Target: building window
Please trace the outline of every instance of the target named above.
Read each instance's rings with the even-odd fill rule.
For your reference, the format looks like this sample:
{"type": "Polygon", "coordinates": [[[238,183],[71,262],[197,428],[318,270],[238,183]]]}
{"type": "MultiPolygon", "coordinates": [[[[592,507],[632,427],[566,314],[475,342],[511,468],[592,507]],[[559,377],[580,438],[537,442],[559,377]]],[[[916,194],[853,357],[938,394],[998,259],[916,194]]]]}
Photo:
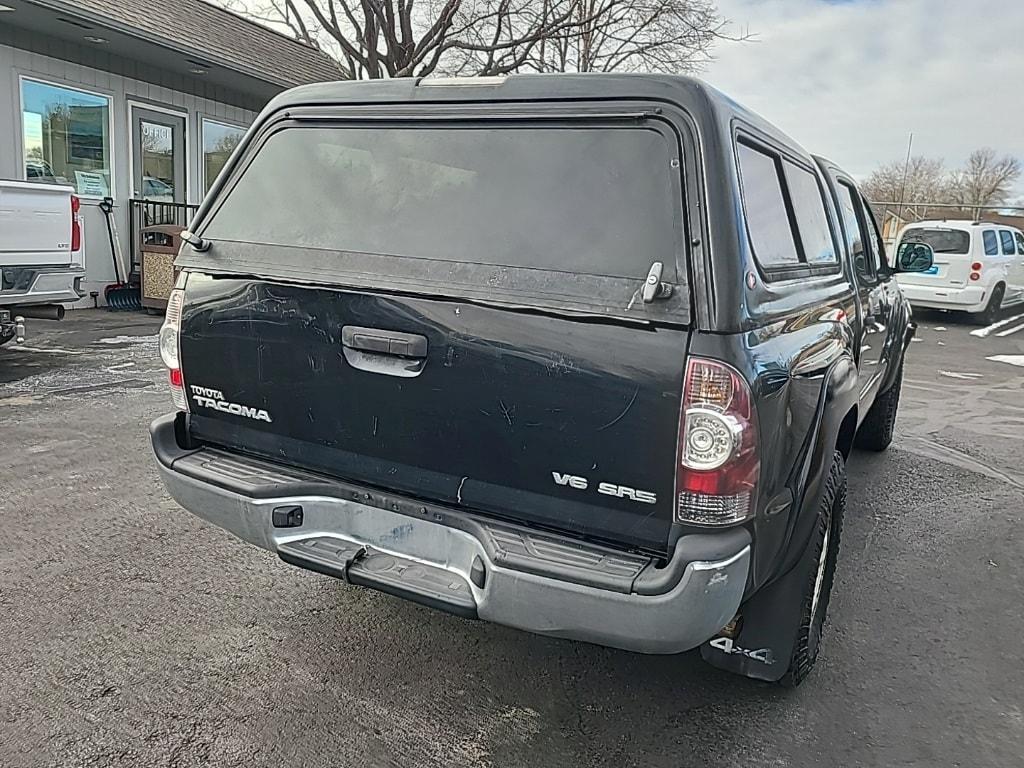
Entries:
{"type": "Polygon", "coordinates": [[[224,166],[231,153],[238,144],[246,129],[204,118],[202,121],[204,193],[208,191],[224,166]]]}
{"type": "Polygon", "coordinates": [[[71,184],[80,196],[102,197],[111,195],[110,97],[27,79],[22,79],[21,86],[23,113],[23,138],[25,178],[31,182],[71,184]]]}

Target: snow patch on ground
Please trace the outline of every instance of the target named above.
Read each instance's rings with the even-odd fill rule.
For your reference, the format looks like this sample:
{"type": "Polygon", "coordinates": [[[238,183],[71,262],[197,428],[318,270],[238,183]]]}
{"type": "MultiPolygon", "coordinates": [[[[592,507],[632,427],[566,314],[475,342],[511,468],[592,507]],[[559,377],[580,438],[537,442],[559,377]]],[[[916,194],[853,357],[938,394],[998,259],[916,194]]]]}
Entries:
{"type": "Polygon", "coordinates": [[[1024,314],[1020,314],[1002,320],[983,328],[981,328],[971,331],[971,335],[977,337],[984,338],[994,331],[1013,322],[1024,318],[1024,314]]]}
{"type": "MultiPolygon", "coordinates": [[[[39,365],[39,371],[10,382],[0,383],[0,398],[18,398],[27,395],[37,399],[48,396],[81,396],[85,393],[109,390],[120,391],[151,386],[160,382],[164,370],[159,355],[157,335],[135,336],[124,335],[96,341],[81,349],[67,350],[60,347],[10,347],[27,356],[37,355],[46,365],[39,365]]],[[[19,398],[12,402],[22,403],[19,398]]]]}
{"type": "Polygon", "coordinates": [[[997,355],[986,358],[987,360],[1006,363],[1015,366],[1024,367],[1024,355],[997,355]]]}
{"type": "Polygon", "coordinates": [[[158,339],[158,335],[146,336],[121,335],[113,337],[100,338],[97,343],[110,345],[119,344],[136,344],[155,343],[158,339]]]}
{"type": "Polygon", "coordinates": [[[945,377],[957,379],[970,380],[980,378],[984,375],[977,373],[948,371],[940,369],[939,374],[945,377]]]}

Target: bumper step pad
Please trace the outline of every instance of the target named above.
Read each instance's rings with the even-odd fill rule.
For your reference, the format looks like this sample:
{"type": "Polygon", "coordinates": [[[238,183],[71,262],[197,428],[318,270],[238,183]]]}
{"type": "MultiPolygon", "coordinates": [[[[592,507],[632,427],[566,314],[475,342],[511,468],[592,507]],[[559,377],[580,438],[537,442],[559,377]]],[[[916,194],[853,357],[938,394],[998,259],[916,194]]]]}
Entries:
{"type": "Polygon", "coordinates": [[[555,538],[485,523],[483,527],[489,539],[491,555],[496,565],[583,585],[629,594],[635,581],[651,561],[650,557],[614,551],[594,545],[587,545],[573,541],[559,541],[555,538]]]}
{"type": "Polygon", "coordinates": [[[374,589],[467,618],[477,618],[477,605],[468,581],[450,571],[378,551],[341,539],[330,537],[312,537],[288,542],[278,547],[278,556],[287,563],[345,580],[350,583],[374,589]]]}

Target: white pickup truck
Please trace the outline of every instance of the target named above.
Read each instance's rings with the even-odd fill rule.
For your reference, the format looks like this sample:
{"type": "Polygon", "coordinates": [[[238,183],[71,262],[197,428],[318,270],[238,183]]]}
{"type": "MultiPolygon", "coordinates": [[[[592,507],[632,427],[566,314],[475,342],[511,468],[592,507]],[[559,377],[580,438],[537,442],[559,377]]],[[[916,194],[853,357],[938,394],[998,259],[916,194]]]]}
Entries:
{"type": "Polygon", "coordinates": [[[24,340],[24,318],[60,320],[64,313],[63,304],[77,301],[83,296],[79,284],[85,274],[84,254],[81,248],[81,223],[78,200],[71,186],[18,181],[0,180],[0,345],[13,339],[24,340]]]}

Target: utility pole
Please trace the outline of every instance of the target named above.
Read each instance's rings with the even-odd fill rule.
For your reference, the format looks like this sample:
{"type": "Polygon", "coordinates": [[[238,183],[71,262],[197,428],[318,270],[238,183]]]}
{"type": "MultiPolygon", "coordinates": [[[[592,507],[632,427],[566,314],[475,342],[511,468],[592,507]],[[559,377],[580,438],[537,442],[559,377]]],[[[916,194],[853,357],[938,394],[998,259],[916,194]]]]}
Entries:
{"type": "Polygon", "coordinates": [[[899,212],[897,217],[899,225],[902,227],[905,196],[912,150],[913,142],[913,131],[909,136],[905,165],[902,183],[902,188],[900,198],[899,212]]]}

